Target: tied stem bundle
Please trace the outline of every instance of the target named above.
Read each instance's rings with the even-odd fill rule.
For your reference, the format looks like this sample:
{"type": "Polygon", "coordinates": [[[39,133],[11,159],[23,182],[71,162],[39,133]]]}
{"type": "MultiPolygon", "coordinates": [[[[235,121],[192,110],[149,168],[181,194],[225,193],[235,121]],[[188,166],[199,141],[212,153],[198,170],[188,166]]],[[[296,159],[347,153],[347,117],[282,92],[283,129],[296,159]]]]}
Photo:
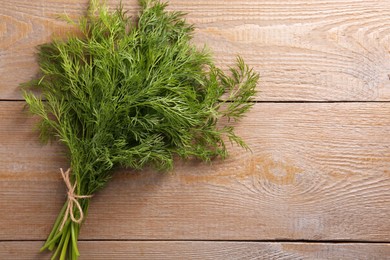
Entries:
{"type": "Polygon", "coordinates": [[[241,58],[237,58],[237,64],[226,73],[216,67],[209,52],[205,48],[199,49],[191,43],[194,28],[184,20],[184,13],[166,11],[167,4],[154,0],[140,0],[141,10],[137,21],[131,20],[121,6],[111,13],[103,3],[91,0],[87,14],[77,22],[69,21],[78,27],[80,34],[39,46],[39,63],[42,75],[37,79],[27,83],[27,87],[38,88],[41,95],[24,88],[24,96],[31,112],[41,118],[38,126],[42,141],[57,140],[66,147],[70,165],[67,171],[61,173],[68,190],[67,198],[42,249],[54,250],[52,259],[77,259],[79,255],[77,244],[80,227],[87,214],[91,196],[106,185],[118,167],[140,170],[146,167],[153,167],[158,170],[170,170],[173,166],[174,158],[210,160],[216,157],[224,158],[228,155],[225,142],[229,141],[247,149],[245,142],[235,134],[233,123],[239,121],[253,105],[252,99],[259,76],[245,64],[241,58]]]}
{"type": "Polygon", "coordinates": [[[75,223],[80,224],[84,218],[84,214],[78,200],[79,199],[91,198],[94,195],[76,195],[75,193],[75,189],[77,185],[77,180],[72,187],[70,180],[70,168],[65,172],[64,173],[62,168],[60,168],[61,174],[62,177],[68,190],[67,195],[67,205],[66,209],[61,225],[59,229],[61,231],[63,228],[69,216],[71,220],[75,223]],[[74,212],[74,207],[75,205],[79,213],[79,217],[77,218],[75,217],[74,212]]]}

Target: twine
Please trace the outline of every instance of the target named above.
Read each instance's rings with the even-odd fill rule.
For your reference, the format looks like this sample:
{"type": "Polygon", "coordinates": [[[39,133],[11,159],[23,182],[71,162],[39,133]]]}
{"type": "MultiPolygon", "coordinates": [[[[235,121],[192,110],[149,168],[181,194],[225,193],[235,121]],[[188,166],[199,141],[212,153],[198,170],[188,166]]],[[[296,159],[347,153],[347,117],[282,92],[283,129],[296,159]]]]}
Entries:
{"type": "Polygon", "coordinates": [[[69,217],[74,222],[80,224],[84,218],[84,214],[78,199],[90,198],[94,195],[77,195],[75,194],[75,190],[77,183],[77,181],[75,181],[73,186],[71,185],[70,176],[70,168],[64,173],[62,168],[60,168],[61,174],[64,181],[66,185],[68,190],[67,195],[67,207],[59,230],[61,231],[69,217]],[[73,208],[74,210],[74,206],[76,206],[80,214],[78,218],[75,218],[73,208]]]}

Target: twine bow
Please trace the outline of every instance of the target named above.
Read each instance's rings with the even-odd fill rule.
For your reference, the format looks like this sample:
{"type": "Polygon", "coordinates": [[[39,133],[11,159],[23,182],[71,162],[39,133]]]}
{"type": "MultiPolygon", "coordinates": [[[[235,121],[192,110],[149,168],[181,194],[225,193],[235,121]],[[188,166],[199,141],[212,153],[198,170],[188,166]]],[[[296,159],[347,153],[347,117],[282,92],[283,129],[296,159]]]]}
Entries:
{"type": "Polygon", "coordinates": [[[77,181],[74,182],[73,186],[71,185],[70,178],[70,168],[65,172],[64,173],[62,168],[60,168],[61,174],[64,181],[66,185],[68,190],[67,195],[67,205],[65,213],[59,230],[61,231],[69,217],[73,222],[77,223],[81,223],[84,217],[83,211],[79,202],[78,199],[89,198],[90,198],[94,195],[77,195],[75,194],[75,190],[77,183],[77,181]],[[74,206],[76,206],[79,212],[79,217],[75,219],[73,208],[74,210],[74,206]]]}

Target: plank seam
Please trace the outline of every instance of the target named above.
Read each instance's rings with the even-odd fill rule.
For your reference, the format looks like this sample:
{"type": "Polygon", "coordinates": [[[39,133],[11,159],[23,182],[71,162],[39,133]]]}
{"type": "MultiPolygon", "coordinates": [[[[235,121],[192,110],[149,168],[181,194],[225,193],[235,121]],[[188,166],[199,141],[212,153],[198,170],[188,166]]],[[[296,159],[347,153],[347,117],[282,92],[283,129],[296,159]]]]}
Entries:
{"type": "MultiPolygon", "coordinates": [[[[324,244],[384,244],[390,244],[390,241],[376,241],[354,240],[217,240],[207,239],[203,240],[199,239],[79,239],[78,242],[202,242],[225,243],[301,243],[324,244]]],[[[0,240],[0,243],[27,242],[40,242],[44,243],[46,240],[36,239],[22,239],[20,240],[0,240]]]]}
{"type": "MultiPolygon", "coordinates": [[[[337,103],[390,103],[390,100],[377,101],[373,100],[336,100],[332,101],[310,100],[296,100],[294,101],[251,101],[247,103],[251,103],[257,104],[268,103],[279,103],[284,104],[282,103],[291,104],[302,104],[306,103],[310,104],[311,103],[318,104],[337,103]]],[[[19,99],[0,99],[0,102],[25,102],[25,100],[19,99]]]]}

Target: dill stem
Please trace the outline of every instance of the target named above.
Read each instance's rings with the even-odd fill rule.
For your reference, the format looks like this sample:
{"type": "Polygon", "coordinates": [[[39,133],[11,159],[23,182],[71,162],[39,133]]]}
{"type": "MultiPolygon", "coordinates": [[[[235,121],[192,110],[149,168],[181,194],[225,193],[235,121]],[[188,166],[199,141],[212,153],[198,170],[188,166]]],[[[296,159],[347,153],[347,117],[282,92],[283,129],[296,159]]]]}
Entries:
{"type": "MultiPolygon", "coordinates": [[[[53,260],[57,259],[57,255],[61,252],[65,241],[66,235],[68,232],[69,224],[68,220],[67,222],[62,230],[61,238],[55,252],[54,253],[51,259],[52,260],[53,260]]],[[[55,243],[55,242],[56,241],[52,242],[55,243]]]]}
{"type": "Polygon", "coordinates": [[[80,255],[78,249],[77,245],[78,235],[78,224],[73,222],[71,224],[71,235],[72,251],[72,258],[75,259],[80,255]]]}
{"type": "MultiPolygon", "coordinates": [[[[60,260],[66,260],[66,255],[67,249],[69,245],[69,241],[71,232],[70,226],[68,225],[67,227],[65,239],[62,247],[60,258],[60,260]]],[[[71,223],[69,224],[71,225],[73,224],[71,223]]]]}
{"type": "MultiPolygon", "coordinates": [[[[45,244],[43,246],[40,250],[41,252],[45,250],[47,247],[49,250],[53,250],[55,245],[55,244],[56,243],[52,243],[53,237],[55,237],[62,231],[59,231],[59,226],[63,219],[64,215],[68,202],[65,202],[63,207],[58,215],[54,224],[51,232],[46,240],[45,244]]],[[[55,240],[53,241],[55,242],[55,240]]]]}
{"type": "MultiPolygon", "coordinates": [[[[77,260],[80,255],[77,245],[80,227],[80,224],[74,222],[69,219],[66,221],[61,231],[59,229],[64,217],[64,215],[68,202],[66,202],[56,220],[52,230],[46,241],[44,245],[40,250],[41,252],[48,248],[51,251],[55,249],[55,251],[51,259],[66,259],[67,252],[69,252],[68,258],[72,260],[77,260]]],[[[81,204],[85,217],[87,215],[90,199],[85,199],[81,204]]]]}

